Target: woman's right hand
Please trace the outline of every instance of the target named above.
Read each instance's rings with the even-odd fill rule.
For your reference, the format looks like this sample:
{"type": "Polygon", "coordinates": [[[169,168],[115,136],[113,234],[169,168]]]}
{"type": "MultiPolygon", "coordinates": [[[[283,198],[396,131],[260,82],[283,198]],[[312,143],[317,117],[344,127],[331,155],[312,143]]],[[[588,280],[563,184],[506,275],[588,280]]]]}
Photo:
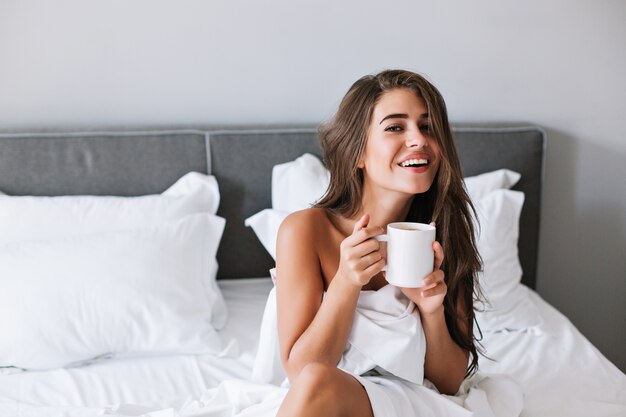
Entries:
{"type": "Polygon", "coordinates": [[[378,226],[374,227],[367,227],[369,220],[369,215],[365,214],[362,218],[357,221],[351,235],[344,239],[340,245],[340,259],[337,277],[345,279],[353,285],[361,287],[365,285],[377,274],[381,271],[386,262],[380,251],[380,243],[373,237],[384,233],[384,229],[378,226]]]}

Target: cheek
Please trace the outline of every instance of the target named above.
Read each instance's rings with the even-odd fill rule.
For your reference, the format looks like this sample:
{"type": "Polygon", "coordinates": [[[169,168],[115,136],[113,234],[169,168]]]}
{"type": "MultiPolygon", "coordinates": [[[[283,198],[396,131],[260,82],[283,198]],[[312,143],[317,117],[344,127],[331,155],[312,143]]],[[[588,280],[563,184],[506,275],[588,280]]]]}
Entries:
{"type": "Polygon", "coordinates": [[[394,160],[395,154],[394,150],[388,147],[380,146],[371,146],[368,150],[364,159],[366,166],[372,171],[378,171],[389,170],[394,160]]]}
{"type": "Polygon", "coordinates": [[[433,171],[438,171],[438,170],[441,165],[441,155],[436,145],[436,144],[434,145],[435,149],[434,155],[435,159],[435,168],[437,168],[433,171]]]}
{"type": "Polygon", "coordinates": [[[434,171],[435,173],[438,172],[439,169],[441,165],[441,161],[438,157],[435,163],[434,171]]]}

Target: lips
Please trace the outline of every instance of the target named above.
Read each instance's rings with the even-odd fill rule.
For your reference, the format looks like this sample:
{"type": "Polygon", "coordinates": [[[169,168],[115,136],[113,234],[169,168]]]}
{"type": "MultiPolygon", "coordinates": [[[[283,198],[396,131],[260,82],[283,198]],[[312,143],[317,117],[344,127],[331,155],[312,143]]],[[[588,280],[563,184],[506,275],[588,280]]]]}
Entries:
{"type": "Polygon", "coordinates": [[[419,166],[426,165],[429,163],[427,159],[421,158],[419,159],[413,159],[407,160],[401,163],[400,166],[404,167],[419,166]]]}
{"type": "Polygon", "coordinates": [[[418,168],[427,167],[430,163],[432,159],[427,153],[420,152],[422,153],[412,153],[402,158],[400,162],[397,165],[403,168],[418,168]]]}

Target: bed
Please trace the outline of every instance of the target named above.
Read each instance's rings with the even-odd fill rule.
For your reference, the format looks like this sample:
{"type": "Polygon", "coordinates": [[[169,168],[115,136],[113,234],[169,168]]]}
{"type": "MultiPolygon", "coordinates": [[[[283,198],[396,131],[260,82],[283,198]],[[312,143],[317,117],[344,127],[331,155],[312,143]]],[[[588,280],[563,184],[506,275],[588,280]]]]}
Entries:
{"type": "MultiPolygon", "coordinates": [[[[297,161],[304,153],[320,157],[316,127],[243,127],[192,130],[12,133],[0,134],[0,193],[0,233],[5,240],[0,240],[0,279],[5,351],[0,345],[0,358],[14,358],[0,364],[0,416],[86,416],[108,414],[130,416],[252,416],[271,415],[285,390],[252,379],[264,309],[273,285],[268,273],[274,262],[254,216],[276,207],[278,197],[272,193],[274,167],[297,161]],[[210,275],[216,281],[202,283],[197,292],[211,294],[215,309],[189,312],[199,294],[184,294],[175,312],[159,310],[164,301],[178,294],[165,273],[174,261],[154,260],[154,267],[146,272],[151,277],[165,274],[157,295],[163,298],[147,310],[131,310],[157,316],[136,318],[138,324],[150,319],[151,336],[172,348],[147,349],[141,328],[125,330],[139,338],[128,352],[108,352],[79,360],[62,349],[55,353],[52,342],[67,343],[54,334],[64,327],[51,319],[57,310],[32,309],[32,304],[55,297],[59,310],[68,304],[74,285],[89,291],[86,275],[58,290],[54,280],[71,267],[53,275],[49,271],[66,256],[77,276],[92,255],[111,246],[120,247],[120,258],[139,250],[143,259],[153,259],[159,250],[205,259],[209,251],[216,260],[214,270],[188,273],[210,275]],[[202,182],[202,189],[217,196],[202,207],[210,213],[188,225],[157,229],[133,234],[118,212],[90,236],[66,237],[48,245],[55,233],[70,229],[83,220],[73,213],[65,226],[38,226],[34,224],[54,210],[47,199],[46,213],[37,214],[42,196],[115,196],[119,199],[163,194],[176,197],[194,187],[192,180],[180,181],[190,172],[211,174],[215,182],[202,182]],[[192,324],[205,325],[207,320],[213,325],[206,338],[219,338],[219,346],[206,350],[194,337],[192,324]],[[207,243],[202,252],[188,243],[195,230],[208,230],[219,236],[214,247],[207,243]],[[180,326],[180,335],[162,334],[167,319],[180,326]],[[180,314],[201,314],[205,314],[181,321],[180,314]],[[119,220],[119,232],[105,230],[119,220]],[[36,264],[25,273],[20,268],[31,261],[36,264]],[[41,275],[46,275],[45,291],[39,288],[41,275]],[[31,196],[25,209],[19,196],[31,196]],[[11,273],[22,277],[17,285],[11,273]]],[[[466,178],[505,169],[517,174],[512,180],[509,171],[503,175],[511,180],[502,187],[523,196],[515,230],[497,230],[515,243],[515,259],[519,261],[519,282],[514,283],[519,302],[507,310],[506,320],[497,314],[486,316],[482,342],[487,357],[480,357],[480,372],[487,374],[507,374],[520,384],[524,393],[523,416],[626,416],[626,376],[603,356],[562,314],[540,297],[535,290],[545,145],[545,131],[535,126],[454,126],[454,133],[466,178]]],[[[114,306],[113,316],[144,295],[137,293],[127,300],[103,272],[98,294],[91,294],[94,305],[114,306]]],[[[68,331],[84,344],[98,317],[85,323],[93,326],[82,329],[80,320],[72,322],[68,331]]],[[[117,258],[110,256],[102,261],[104,270],[113,275],[117,258]]],[[[137,220],[148,222],[150,216],[165,212],[157,207],[137,220]]],[[[115,323],[95,335],[115,331],[115,323]]],[[[81,304],[78,311],[98,315],[81,304]]],[[[131,319],[120,317],[119,327],[131,319]]],[[[127,267],[144,268],[145,262],[127,267]]],[[[85,213],[94,210],[88,201],[85,213]]]]}

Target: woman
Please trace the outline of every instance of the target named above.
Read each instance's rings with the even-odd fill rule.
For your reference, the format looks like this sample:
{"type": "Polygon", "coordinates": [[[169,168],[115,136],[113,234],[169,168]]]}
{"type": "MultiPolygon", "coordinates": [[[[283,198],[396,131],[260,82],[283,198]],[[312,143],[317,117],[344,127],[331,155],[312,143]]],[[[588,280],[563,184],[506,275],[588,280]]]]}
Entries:
{"type": "Polygon", "coordinates": [[[360,78],[347,92],[333,120],[321,130],[320,138],[330,176],[330,185],[324,197],[312,208],[293,213],[280,226],[277,243],[276,286],[279,336],[282,365],[292,385],[279,411],[278,416],[372,416],[384,407],[381,402],[394,403],[397,410],[414,407],[414,386],[382,371],[375,385],[362,377],[337,368],[346,347],[361,294],[378,291],[387,285],[382,268],[386,263],[375,236],[384,233],[387,223],[400,221],[433,222],[437,224],[437,241],[433,245],[435,256],[434,272],[425,278],[423,288],[400,288],[404,297],[416,305],[426,343],[423,361],[424,376],[441,393],[454,395],[464,379],[476,371],[478,358],[473,333],[474,313],[472,308],[476,276],[481,264],[474,240],[471,214],[472,206],[463,186],[461,170],[448,122],[444,100],[436,88],[418,74],[398,69],[360,78]],[[391,388],[387,387],[384,378],[398,382],[391,388]]]}

